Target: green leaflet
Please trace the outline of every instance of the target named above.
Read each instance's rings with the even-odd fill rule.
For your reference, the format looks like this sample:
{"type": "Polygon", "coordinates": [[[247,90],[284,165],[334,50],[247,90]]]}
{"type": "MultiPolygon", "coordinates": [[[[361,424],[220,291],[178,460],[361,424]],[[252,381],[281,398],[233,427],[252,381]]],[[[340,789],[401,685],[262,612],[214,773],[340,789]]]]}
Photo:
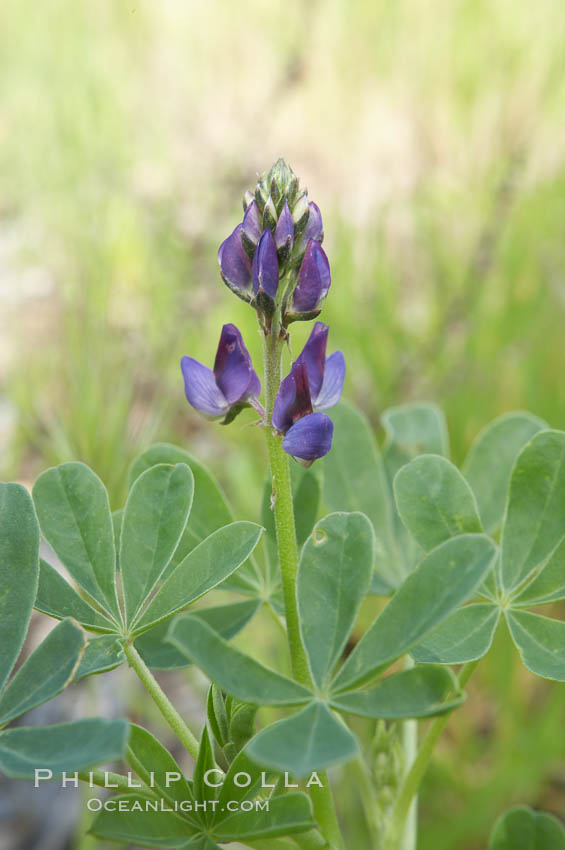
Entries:
{"type": "Polygon", "coordinates": [[[534,811],[527,807],[516,807],[505,814],[496,822],[490,841],[488,850],[565,850],[565,829],[558,819],[548,814],[534,811]]]}
{"type": "Polygon", "coordinates": [[[546,430],[539,433],[522,449],[512,470],[506,516],[503,528],[501,548],[501,566],[502,586],[507,591],[514,590],[543,562],[563,537],[563,518],[565,514],[565,432],[546,430]]]}
{"type": "Polygon", "coordinates": [[[375,718],[391,719],[400,718],[422,718],[442,714],[460,705],[464,698],[457,686],[457,680],[450,671],[443,667],[434,666],[412,668],[383,678],[373,687],[366,691],[357,691],[339,695],[331,700],[332,707],[348,713],[375,718]]]}
{"type": "Polygon", "coordinates": [[[422,641],[431,630],[439,625],[475,592],[491,566],[496,554],[496,546],[490,539],[482,535],[467,534],[452,538],[428,553],[420,565],[407,579],[361,639],[334,680],[333,691],[350,689],[367,681],[422,641]]]}
{"type": "Polygon", "coordinates": [[[298,777],[306,776],[314,771],[322,770],[330,765],[351,759],[358,753],[358,743],[356,738],[323,702],[313,702],[296,714],[270,725],[257,734],[247,746],[246,751],[251,759],[260,764],[278,771],[288,771],[298,777]]]}
{"type": "Polygon", "coordinates": [[[450,461],[438,455],[421,455],[400,469],[394,480],[394,492],[399,513],[403,523],[424,550],[428,551],[448,539],[464,533],[478,533],[482,530],[473,493],[462,475],[450,461]]]}
{"type": "Polygon", "coordinates": [[[22,485],[11,483],[0,483],[0,647],[0,691],[11,673],[23,644],[28,627],[37,588],[39,568],[39,529],[32,502],[28,493],[22,485]]]}
{"type": "Polygon", "coordinates": [[[424,640],[410,652],[416,662],[423,663],[455,664],[466,663],[483,657],[490,649],[500,617],[500,607],[487,603],[470,604],[457,610],[437,629],[428,634],[424,640]]]}
{"type": "Polygon", "coordinates": [[[150,802],[156,808],[147,810],[146,798],[133,794],[114,796],[118,806],[121,800],[126,810],[118,811],[103,810],[96,816],[89,832],[99,838],[151,848],[177,848],[185,843],[190,836],[196,834],[197,829],[181,816],[167,811],[160,811],[161,801],[157,800],[150,802]]]}
{"type": "Polygon", "coordinates": [[[121,641],[114,635],[104,635],[96,637],[90,638],[87,643],[78,668],[74,676],[73,681],[77,681],[90,675],[106,672],[114,669],[122,664],[125,660],[125,656],[123,650],[121,641]]]}
{"type": "Polygon", "coordinates": [[[324,460],[324,500],[333,511],[359,511],[365,514],[373,525],[376,537],[375,564],[377,575],[386,588],[395,588],[401,583],[404,570],[397,548],[394,535],[393,509],[383,463],[375,438],[365,418],[351,406],[342,402],[332,410],[331,418],[334,422],[334,435],[332,449],[324,460]]]}
{"type": "Polygon", "coordinates": [[[253,704],[282,706],[303,704],[311,700],[313,695],[308,689],[286,677],[271,670],[228,644],[215,632],[201,620],[192,615],[184,614],[174,619],[169,631],[169,641],[183,654],[200,667],[209,678],[229,694],[253,704]]]}
{"type": "Polygon", "coordinates": [[[183,561],[178,565],[161,586],[138,621],[135,631],[140,632],[168,617],[191,603],[222,582],[238,568],[247,559],[254,549],[262,533],[262,527],[249,522],[235,522],[216,531],[189,553],[183,561]]]}
{"type": "Polygon", "coordinates": [[[176,761],[160,742],[147,730],[135,724],[130,724],[130,732],[128,741],[126,758],[133,769],[140,778],[147,786],[152,787],[157,795],[170,800],[176,800],[180,802],[193,799],[193,794],[176,761]]]}
{"type": "Polygon", "coordinates": [[[297,591],[301,632],[314,682],[321,688],[325,685],[342,653],[358,613],[361,603],[369,590],[374,558],[374,535],[372,527],[366,516],[359,513],[335,513],[329,515],[319,522],[306,542],[302,551],[298,572],[297,591]]]}
{"type": "Polygon", "coordinates": [[[79,595],[67,582],[54,567],[53,567],[41,558],[40,562],[39,583],[34,606],[37,610],[57,619],[73,618],[88,630],[102,633],[115,631],[115,625],[108,619],[98,612],[79,595]]]}
{"type": "MultiPolygon", "coordinates": [[[[130,487],[143,472],[157,464],[185,464],[191,469],[194,480],[194,498],[189,519],[176,551],[172,557],[171,566],[177,565],[199,544],[215,531],[233,522],[234,516],[218,483],[208,470],[185,450],[170,444],[157,443],[141,454],[132,464],[129,474],[129,483],[130,487]]],[[[253,563],[246,563],[233,575],[228,578],[224,586],[228,589],[254,594],[258,588],[258,575],[253,563]]]]}
{"type": "Polygon", "coordinates": [[[564,537],[552,552],[540,571],[535,577],[518,595],[513,598],[513,606],[530,605],[538,605],[560,600],[565,598],[565,539],[564,537]]]}
{"type": "Polygon", "coordinates": [[[44,536],[78,585],[119,623],[120,619],[115,583],[115,562],[114,533],[107,494],[103,484],[93,471],[83,464],[72,462],[49,469],[39,476],[33,488],[33,497],[42,532],[44,536]]]}
{"type": "MultiPolygon", "coordinates": [[[[167,641],[167,636],[170,624],[165,620],[142,634],[135,641],[135,646],[145,662],[151,669],[166,670],[189,666],[190,660],[167,641]]],[[[207,623],[225,639],[229,640],[243,629],[256,613],[261,604],[260,600],[251,599],[231,604],[193,610],[191,614],[207,623]]]]}
{"type": "MultiPolygon", "coordinates": [[[[383,457],[389,486],[391,501],[393,501],[392,488],[394,478],[399,469],[415,457],[423,453],[430,453],[448,456],[449,452],[449,441],[444,414],[439,407],[430,403],[409,403],[384,410],[381,420],[386,433],[386,439],[383,448],[383,457]]],[[[403,579],[416,567],[423,554],[420,547],[404,526],[393,504],[394,533],[403,564],[403,579]]]]}
{"type": "Polygon", "coordinates": [[[159,464],[145,471],[134,483],[130,491],[124,511],[121,530],[120,567],[122,576],[127,625],[131,624],[161,577],[176,550],[188,520],[194,492],[194,480],[190,468],[184,464],[173,465],[159,464]]]}
{"type": "Polygon", "coordinates": [[[35,768],[52,770],[54,778],[60,776],[62,772],[70,772],[88,770],[98,764],[120,759],[125,751],[128,733],[128,723],[125,719],[111,720],[96,718],[42,727],[18,728],[6,730],[0,734],[0,771],[12,778],[35,779],[35,768]]]}
{"type": "Polygon", "coordinates": [[[509,609],[507,613],[507,619],[511,634],[526,667],[538,676],[559,681],[565,681],[565,622],[552,619],[528,612],[509,609]]]}
{"type": "Polygon", "coordinates": [[[65,620],[54,628],[37,648],[26,660],[17,671],[0,696],[0,725],[4,724],[50,699],[60,692],[71,681],[76,670],[85,641],[83,631],[69,620],[65,620]]]}
{"type": "Polygon", "coordinates": [[[220,842],[233,841],[249,841],[262,838],[273,838],[284,835],[290,835],[312,829],[315,825],[312,814],[311,804],[307,796],[301,793],[290,793],[282,796],[271,798],[268,811],[237,812],[228,817],[216,826],[214,830],[214,837],[220,842]]]}
{"type": "Polygon", "coordinates": [[[482,523],[486,531],[491,532],[497,529],[503,518],[511,472],[516,458],[523,446],[538,432],[547,428],[547,424],[542,420],[526,412],[507,413],[496,419],[483,429],[473,444],[463,465],[462,470],[476,497],[482,523]]]}

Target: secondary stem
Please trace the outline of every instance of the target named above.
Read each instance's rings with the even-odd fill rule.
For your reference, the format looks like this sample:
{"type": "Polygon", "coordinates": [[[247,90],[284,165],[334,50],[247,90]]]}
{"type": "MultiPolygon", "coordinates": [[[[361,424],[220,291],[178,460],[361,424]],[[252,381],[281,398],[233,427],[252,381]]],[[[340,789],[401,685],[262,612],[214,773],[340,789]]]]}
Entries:
{"type": "MultiPolygon", "coordinates": [[[[450,712],[435,718],[422,742],[417,755],[409,771],[405,777],[395,803],[387,833],[386,850],[397,850],[404,830],[409,810],[429,763],[436,745],[450,718],[450,712]]],[[[459,674],[459,685],[462,689],[469,680],[479,661],[475,661],[463,665],[459,674]]]]}
{"type": "Polygon", "coordinates": [[[135,671],[151,697],[179,739],[195,760],[198,755],[199,745],[197,740],[159,685],[155,678],[135,648],[132,643],[124,643],[124,651],[131,666],[135,671]]]}
{"type": "MultiPolygon", "coordinates": [[[[405,720],[402,724],[402,729],[401,733],[404,758],[404,772],[406,776],[409,773],[417,756],[418,750],[418,720],[405,720]]],[[[405,822],[401,848],[404,850],[416,850],[418,825],[418,811],[417,794],[414,794],[407,813],[405,822]]],[[[405,668],[409,669],[415,665],[410,656],[406,656],[405,668]]]]}

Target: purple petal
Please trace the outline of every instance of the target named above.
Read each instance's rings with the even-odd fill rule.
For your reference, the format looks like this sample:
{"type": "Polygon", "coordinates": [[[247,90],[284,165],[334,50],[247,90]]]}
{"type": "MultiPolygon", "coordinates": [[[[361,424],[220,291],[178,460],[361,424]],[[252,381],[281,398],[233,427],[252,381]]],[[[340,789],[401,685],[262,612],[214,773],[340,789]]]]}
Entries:
{"type": "Polygon", "coordinates": [[[212,417],[222,417],[228,411],[229,405],[224,395],[217,385],[212,370],[191,357],[185,356],[181,359],[181,369],[184,379],[186,398],[193,407],[204,415],[212,417]]]}
{"type": "Polygon", "coordinates": [[[325,410],[335,405],[340,399],[342,394],[346,372],[346,367],[344,355],[341,351],[336,351],[326,359],[323,381],[321,389],[316,397],[313,393],[314,408],[317,410],[325,410]]]}
{"type": "Polygon", "coordinates": [[[310,239],[299,271],[298,282],[293,294],[292,311],[296,313],[306,313],[315,310],[322,299],[326,297],[330,287],[331,281],[329,262],[325,253],[317,241],[310,239]]]}
{"type": "Polygon", "coordinates": [[[292,424],[292,407],[296,399],[296,388],[293,375],[291,373],[282,380],[279,390],[275,399],[273,410],[272,419],[273,424],[278,432],[285,433],[292,424]]]}
{"type": "Polygon", "coordinates": [[[314,413],[300,419],[291,427],[283,440],[282,447],[288,454],[306,461],[312,461],[327,454],[331,449],[333,433],[333,422],[325,413],[314,413]]]}
{"type": "Polygon", "coordinates": [[[234,324],[227,324],[223,326],[214,365],[214,375],[216,383],[230,405],[244,400],[260,391],[260,382],[253,369],[250,356],[245,346],[240,332],[234,324]]]}
{"type": "Polygon", "coordinates": [[[218,251],[218,260],[220,267],[221,273],[228,286],[244,293],[249,290],[251,281],[251,263],[242,245],[241,237],[242,225],[240,224],[234,230],[231,235],[227,237],[221,245],[218,251]]]}
{"type": "Polygon", "coordinates": [[[329,331],[329,327],[325,324],[321,322],[316,322],[306,343],[296,362],[305,364],[307,369],[310,391],[312,399],[316,399],[320,393],[323,384],[326,359],[326,348],[329,331]]]}
{"type": "Polygon", "coordinates": [[[302,240],[305,246],[310,239],[314,240],[321,243],[324,235],[323,230],[322,216],[319,208],[315,202],[309,202],[309,217],[304,231],[302,235],[302,240]]]}
{"type": "Polygon", "coordinates": [[[291,213],[286,201],[279,218],[275,231],[275,238],[276,248],[279,250],[289,243],[291,248],[294,241],[294,225],[291,213]]]}
{"type": "Polygon", "coordinates": [[[286,433],[297,420],[312,413],[313,411],[309,387],[306,365],[297,361],[292,366],[291,372],[282,382],[275,400],[273,412],[273,424],[279,432],[286,433]]]}
{"type": "Polygon", "coordinates": [[[260,289],[264,290],[270,297],[274,299],[276,295],[279,281],[279,273],[277,255],[275,242],[272,234],[270,230],[265,230],[259,240],[253,260],[252,271],[253,289],[256,296],[260,289]]]}
{"type": "Polygon", "coordinates": [[[256,200],[253,200],[246,209],[242,224],[242,229],[245,234],[253,244],[257,244],[258,241],[261,235],[261,214],[256,200]]]}

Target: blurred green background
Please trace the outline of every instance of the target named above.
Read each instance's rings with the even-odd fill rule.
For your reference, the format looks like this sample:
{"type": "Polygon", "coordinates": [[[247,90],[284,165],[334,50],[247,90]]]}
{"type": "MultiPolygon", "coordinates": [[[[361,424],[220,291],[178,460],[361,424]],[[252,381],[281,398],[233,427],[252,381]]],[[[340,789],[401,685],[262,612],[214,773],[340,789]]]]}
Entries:
{"type": "MultiPolygon", "coordinates": [[[[242,192],[281,154],[292,166],[322,209],[334,284],[321,317],[331,325],[331,349],[343,349],[349,362],[346,395],[366,411],[377,429],[381,410],[411,398],[438,401],[448,414],[454,460],[460,461],[479,428],[502,411],[523,407],[565,428],[565,227],[565,17],[561,0],[521,4],[508,0],[244,0],[161,0],[157,2],[102,0],[4,0],[0,7],[0,477],[30,481],[46,465],[77,458],[93,466],[109,487],[114,508],[123,503],[129,461],[153,439],[183,444],[213,468],[242,516],[256,518],[265,457],[245,414],[229,429],[208,426],[184,401],[178,361],[186,352],[211,364],[222,322],[235,321],[258,363],[261,344],[253,312],[221,284],[216,261],[217,247],[240,219],[242,192]]],[[[441,745],[423,793],[420,850],[480,850],[496,816],[515,801],[565,814],[564,689],[531,679],[516,664],[509,647],[500,641],[441,745]]],[[[340,809],[350,836],[356,831],[356,793],[344,782],[340,809]]],[[[293,332],[293,347],[298,351],[309,327],[293,332]]]]}

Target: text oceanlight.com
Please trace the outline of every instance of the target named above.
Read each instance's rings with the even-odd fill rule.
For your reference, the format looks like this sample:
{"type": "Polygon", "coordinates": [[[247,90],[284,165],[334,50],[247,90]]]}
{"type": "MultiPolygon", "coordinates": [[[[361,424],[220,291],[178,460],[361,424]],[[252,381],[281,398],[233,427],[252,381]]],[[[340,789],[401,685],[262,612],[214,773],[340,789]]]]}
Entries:
{"type": "Polygon", "coordinates": [[[103,800],[97,797],[87,799],[87,807],[89,811],[96,812],[103,810],[113,812],[214,812],[218,811],[239,812],[260,811],[269,812],[270,799],[254,800],[230,800],[222,802],[222,806],[218,800],[203,800],[199,801],[191,800],[172,801],[161,798],[156,800],[135,798],[136,799],[114,798],[103,800]]]}

